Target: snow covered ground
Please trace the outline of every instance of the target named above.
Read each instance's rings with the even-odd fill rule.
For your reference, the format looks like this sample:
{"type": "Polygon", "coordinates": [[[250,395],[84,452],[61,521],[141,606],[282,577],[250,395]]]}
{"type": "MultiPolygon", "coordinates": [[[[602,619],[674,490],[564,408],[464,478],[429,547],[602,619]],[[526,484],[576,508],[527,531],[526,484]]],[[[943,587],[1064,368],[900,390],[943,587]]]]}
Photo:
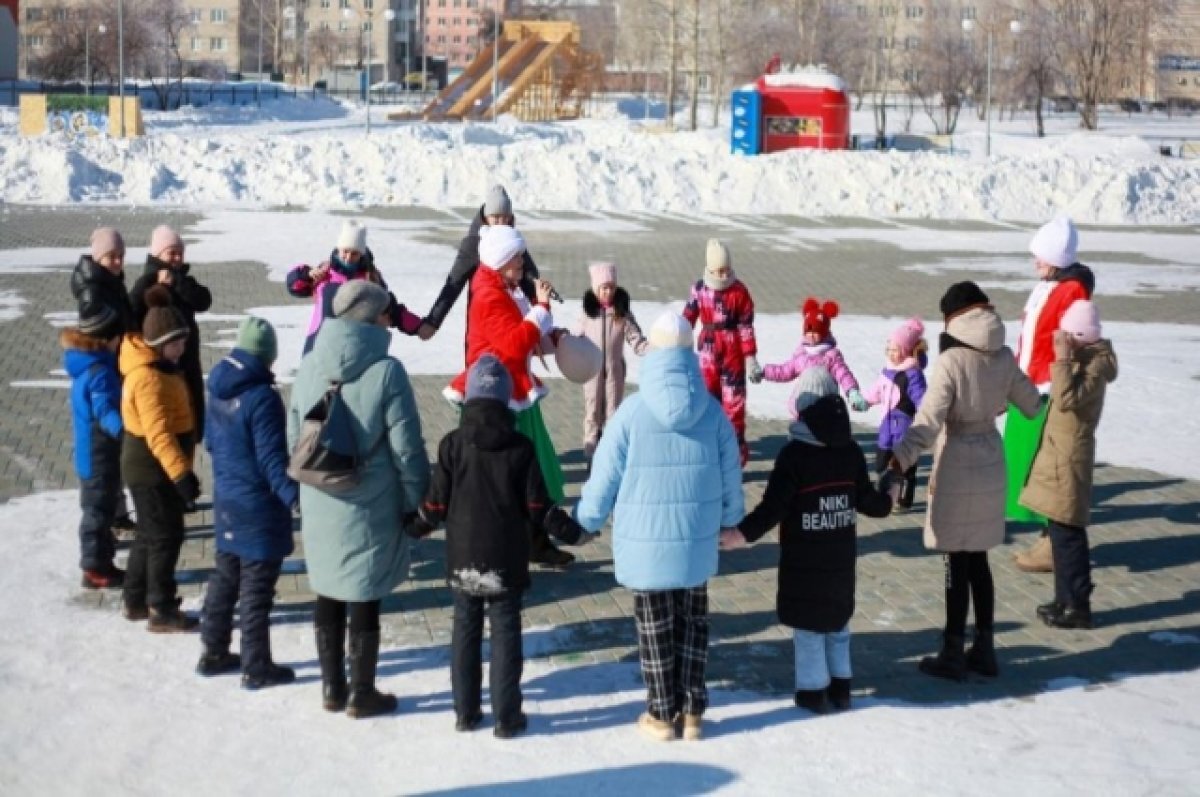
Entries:
{"type": "MultiPolygon", "coordinates": [[[[1200,220],[1200,161],[1160,157],[1158,146],[1200,137],[1200,117],[1106,116],[1100,133],[1078,133],[1075,115],[1057,115],[1050,120],[1051,137],[1036,139],[1029,116],[994,123],[993,158],[984,158],[984,127],[972,113],[963,114],[954,154],[794,151],[750,158],[729,154],[728,126],[664,135],[660,123],[629,119],[612,110],[605,118],[558,124],[523,124],[510,117],[493,124],[384,123],[385,109],[374,108],[375,124],[369,138],[364,135],[364,111],[321,99],[268,102],[260,116],[252,107],[211,107],[170,114],[147,112],[147,138],[126,142],[96,139],[69,145],[54,137],[23,139],[16,134],[16,110],[0,108],[0,200],[48,204],[71,202],[245,206],[472,205],[491,182],[503,182],[525,209],[726,214],[730,213],[1039,220],[1062,210],[1084,223],[1194,223],[1200,220]]],[[[869,112],[858,112],[852,130],[873,136],[869,112]]],[[[920,115],[913,120],[914,133],[929,128],[920,115]]]]}
{"type": "MultiPolygon", "coordinates": [[[[1200,777],[1200,726],[1194,711],[1200,678],[1195,671],[1135,677],[1116,672],[1103,686],[1063,677],[1032,698],[928,706],[866,697],[849,714],[813,719],[778,697],[714,690],[708,739],[698,744],[652,745],[631,728],[644,694],[634,663],[557,667],[538,654],[561,648],[560,630],[539,627],[528,632],[525,686],[532,733],[514,742],[454,733],[445,649],[392,649],[383,655],[382,685],[402,698],[400,715],[358,724],[319,710],[311,632],[303,622],[279,625],[272,634],[278,660],[297,666],[301,685],[248,694],[232,679],[199,680],[191,672],[199,651],[195,637],[156,638],[112,615],[76,605],[76,493],[46,492],[0,504],[0,629],[0,794],[59,795],[101,790],[124,794],[479,794],[519,790],[531,794],[849,794],[1195,794],[1200,777]]],[[[249,239],[281,270],[327,248],[342,219],[322,209],[389,203],[471,206],[491,181],[505,182],[521,208],[598,211],[582,223],[592,232],[617,234],[639,220],[599,211],[728,216],[767,213],[1040,221],[1058,209],[1102,223],[1200,223],[1200,162],[1158,158],[1158,137],[1199,138],[1200,120],[1107,120],[1101,135],[1076,134],[1072,118],[1055,121],[1057,135],[1042,142],[1028,136],[1029,119],[998,125],[992,160],[983,159],[979,127],[966,119],[965,154],[796,153],[748,160],[727,155],[726,130],[666,136],[621,119],[558,125],[389,126],[363,139],[361,112],[325,105],[276,107],[265,122],[243,108],[149,117],[151,138],[126,144],[98,140],[77,147],[16,138],[14,115],[0,109],[0,201],[48,203],[87,201],[140,205],[185,204],[205,212],[187,253],[197,263],[242,259],[249,239]],[[288,204],[320,208],[275,215],[262,207],[288,204]]],[[[1112,386],[1100,432],[1100,459],[1197,479],[1195,395],[1200,326],[1147,323],[1106,323],[1121,358],[1122,377],[1112,386]]],[[[1086,232],[1085,250],[1151,255],[1169,266],[1105,265],[1100,295],[1197,291],[1200,261],[1194,233],[1171,234],[1130,229],[1086,232]]],[[[384,276],[416,307],[429,306],[451,250],[418,242],[415,222],[371,220],[372,247],[389,251],[384,276]]],[[[780,247],[872,236],[906,248],[948,249],[962,235],[964,251],[1020,251],[1027,231],[963,232],[863,229],[849,223],[836,228],[797,229],[779,237],[780,247]]],[[[461,311],[430,344],[396,337],[392,349],[414,373],[449,374],[461,355],[461,311]]],[[[836,322],[843,349],[861,378],[879,368],[881,341],[899,319],[848,315],[836,322]]],[[[281,326],[281,373],[295,367],[308,307],[246,307],[281,326]]],[[[79,250],[0,250],[0,273],[54,273],[79,250]]],[[[794,315],[758,317],[763,362],[783,358],[795,343],[794,315]]],[[[1028,291],[1027,264],[980,255],[969,267],[993,275],[985,289],[1028,291]]],[[[751,391],[751,412],[781,418],[789,386],[763,385],[751,391]]],[[[210,346],[228,346],[241,315],[207,318],[210,346]]],[[[24,300],[13,291],[2,291],[0,321],[21,316],[24,300]]],[[[1200,645],[1197,634],[1164,632],[1151,637],[1163,645],[1200,645]]],[[[521,225],[531,239],[558,222],[529,218],[521,225]]],[[[638,317],[651,320],[664,306],[638,301],[638,317]]],[[[44,384],[64,385],[61,372],[47,372],[44,384]]]]}

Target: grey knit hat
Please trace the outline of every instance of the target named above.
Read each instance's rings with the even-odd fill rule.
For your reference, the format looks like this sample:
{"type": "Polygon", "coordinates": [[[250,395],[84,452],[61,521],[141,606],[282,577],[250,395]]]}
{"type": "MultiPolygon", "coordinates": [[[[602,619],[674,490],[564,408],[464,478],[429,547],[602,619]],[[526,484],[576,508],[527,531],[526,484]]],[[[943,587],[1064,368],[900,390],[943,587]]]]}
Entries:
{"type": "Polygon", "coordinates": [[[512,395],[513,385],[510,374],[500,361],[494,355],[486,354],[478,359],[468,372],[466,384],[466,400],[481,399],[491,399],[507,405],[512,395]]]}
{"type": "Polygon", "coordinates": [[[502,185],[497,184],[491,187],[487,194],[484,206],[484,216],[490,216],[495,215],[512,216],[512,206],[511,201],[505,189],[502,185]]]}
{"type": "Polygon", "coordinates": [[[838,395],[838,385],[828,370],[820,366],[809,368],[802,372],[797,383],[795,408],[798,415],[821,398],[830,395],[838,395]]]}
{"type": "Polygon", "coordinates": [[[80,314],[78,320],[78,330],[84,335],[102,340],[109,340],[122,334],[124,330],[119,315],[111,308],[100,304],[90,315],[80,314]]]}
{"type": "Polygon", "coordinates": [[[388,306],[390,298],[386,291],[374,283],[361,279],[354,279],[339,286],[332,301],[332,309],[335,317],[353,320],[365,323],[374,323],[378,317],[388,306]]]}

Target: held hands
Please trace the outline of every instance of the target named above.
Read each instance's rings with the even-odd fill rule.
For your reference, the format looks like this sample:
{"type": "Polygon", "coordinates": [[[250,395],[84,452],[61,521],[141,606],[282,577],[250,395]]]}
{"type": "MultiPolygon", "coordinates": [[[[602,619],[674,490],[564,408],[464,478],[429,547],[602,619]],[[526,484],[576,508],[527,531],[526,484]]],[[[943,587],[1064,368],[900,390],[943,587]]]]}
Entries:
{"type": "Polygon", "coordinates": [[[1053,333],[1052,340],[1053,350],[1057,361],[1071,361],[1074,348],[1072,336],[1067,332],[1060,329],[1053,333]]]}
{"type": "Polygon", "coordinates": [[[323,282],[328,278],[330,271],[330,266],[324,263],[310,269],[309,276],[314,284],[323,282]]]}
{"type": "Polygon", "coordinates": [[[879,484],[879,491],[887,494],[891,500],[894,507],[899,500],[906,478],[900,475],[894,470],[889,469],[881,476],[879,484]]]}
{"type": "Polygon", "coordinates": [[[868,410],[870,406],[865,398],[857,388],[852,388],[847,395],[848,401],[852,409],[857,412],[864,412],[868,410]]]}
{"type": "Polygon", "coordinates": [[[739,548],[746,547],[748,543],[740,529],[736,528],[726,528],[721,530],[719,540],[719,550],[733,550],[739,548]]]}
{"type": "Polygon", "coordinates": [[[745,367],[748,380],[753,384],[757,384],[761,382],[763,378],[763,370],[753,354],[745,358],[745,367]]]}
{"type": "Polygon", "coordinates": [[[418,329],[417,334],[422,341],[427,341],[434,337],[438,330],[438,328],[427,322],[422,322],[418,329]]]}

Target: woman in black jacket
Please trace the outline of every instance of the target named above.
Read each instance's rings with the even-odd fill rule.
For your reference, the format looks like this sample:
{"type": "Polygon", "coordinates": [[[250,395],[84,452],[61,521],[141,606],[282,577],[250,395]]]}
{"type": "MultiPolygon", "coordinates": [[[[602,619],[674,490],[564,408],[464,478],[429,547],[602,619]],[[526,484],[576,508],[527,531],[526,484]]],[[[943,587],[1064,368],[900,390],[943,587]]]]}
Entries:
{"type": "Polygon", "coordinates": [[[169,290],[172,304],[183,316],[189,329],[186,347],[180,362],[196,420],[195,439],[197,444],[203,439],[205,412],[205,388],[200,353],[201,343],[196,314],[208,311],[212,304],[211,292],[190,275],[190,264],[184,262],[185,245],[181,237],[168,225],[160,225],[153,230],[146,264],[142,276],[137,279],[130,291],[135,324],[140,328],[148,309],[145,299],[146,291],[155,284],[165,284],[169,290]]]}
{"type": "Polygon", "coordinates": [[[759,539],[778,523],[780,527],[780,557],[778,581],[777,611],[780,622],[794,629],[796,706],[824,714],[830,705],[841,711],[850,707],[851,674],[849,621],[855,606],[856,523],[858,511],[875,518],[889,515],[894,498],[874,488],[863,452],[852,437],[846,405],[838,393],[838,385],[827,370],[819,367],[806,370],[798,381],[796,406],[799,417],[789,428],[789,441],[778,455],[760,505],[740,522],[738,529],[722,532],[722,549],[736,548],[759,539]]]}

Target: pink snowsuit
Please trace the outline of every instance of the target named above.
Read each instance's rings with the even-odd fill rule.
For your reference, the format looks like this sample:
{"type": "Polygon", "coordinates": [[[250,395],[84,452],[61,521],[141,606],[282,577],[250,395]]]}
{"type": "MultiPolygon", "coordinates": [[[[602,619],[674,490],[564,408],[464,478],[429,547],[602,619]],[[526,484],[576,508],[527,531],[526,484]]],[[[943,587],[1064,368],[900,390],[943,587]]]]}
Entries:
{"type": "Polygon", "coordinates": [[[629,308],[629,297],[625,289],[617,288],[611,305],[607,307],[601,305],[591,290],[586,293],[583,300],[584,312],[576,331],[592,340],[600,349],[603,355],[602,368],[598,375],[583,385],[585,408],[583,424],[585,456],[590,457],[608,420],[612,417],[623,399],[626,375],[626,365],[624,357],[624,345],[629,344],[636,355],[642,355],[649,345],[629,308]]]}
{"type": "MultiPolygon", "coordinates": [[[[783,363],[764,365],[763,370],[763,378],[767,381],[781,383],[789,382],[795,379],[806,370],[813,367],[825,367],[837,382],[844,395],[859,388],[858,382],[846,364],[834,338],[830,336],[819,344],[811,345],[802,342],[794,352],[790,359],[783,363]]],[[[795,408],[796,398],[796,388],[794,388],[788,400],[788,409],[790,416],[795,420],[798,416],[795,408]]]]}

